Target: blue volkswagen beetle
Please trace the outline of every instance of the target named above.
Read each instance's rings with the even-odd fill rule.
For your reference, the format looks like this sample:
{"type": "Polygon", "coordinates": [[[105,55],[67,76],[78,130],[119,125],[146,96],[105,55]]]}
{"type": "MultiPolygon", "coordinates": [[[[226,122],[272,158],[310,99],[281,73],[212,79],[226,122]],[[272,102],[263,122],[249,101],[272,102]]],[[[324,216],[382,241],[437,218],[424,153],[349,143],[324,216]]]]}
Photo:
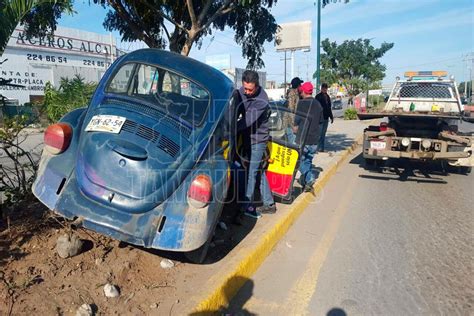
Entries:
{"type": "MultiPolygon", "coordinates": [[[[49,126],[44,135],[45,148],[33,189],[37,198],[48,207],[66,218],[79,220],[84,227],[129,243],[149,248],[194,253],[197,262],[203,260],[227,195],[230,175],[229,151],[233,144],[232,130],[233,83],[221,72],[200,62],[174,53],[153,49],[142,49],[120,57],[108,70],[100,82],[88,108],[77,109],[64,116],[59,123],[49,126]]],[[[282,191],[278,176],[273,172],[273,186],[282,191]]],[[[282,156],[281,142],[278,148],[278,159],[290,160],[282,156]]]]}

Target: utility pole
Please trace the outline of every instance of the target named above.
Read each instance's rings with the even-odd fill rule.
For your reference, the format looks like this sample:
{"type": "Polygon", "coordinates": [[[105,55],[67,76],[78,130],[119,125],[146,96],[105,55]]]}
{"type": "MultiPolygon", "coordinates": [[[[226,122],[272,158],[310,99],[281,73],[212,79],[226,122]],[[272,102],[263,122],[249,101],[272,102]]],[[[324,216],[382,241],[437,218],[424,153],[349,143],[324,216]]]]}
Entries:
{"type": "Polygon", "coordinates": [[[290,59],[288,58],[287,57],[287,52],[285,49],[284,54],[284,59],[280,59],[280,60],[284,60],[284,84],[285,94],[286,96],[287,79],[287,72],[286,61],[290,59]]]}
{"type": "Polygon", "coordinates": [[[294,57],[295,51],[293,50],[291,50],[291,78],[294,78],[294,57]]]}
{"type": "Polygon", "coordinates": [[[317,7],[318,12],[317,25],[317,48],[316,52],[317,54],[316,73],[316,89],[319,90],[320,86],[320,44],[321,40],[320,38],[321,18],[321,0],[318,0],[317,7]]]}

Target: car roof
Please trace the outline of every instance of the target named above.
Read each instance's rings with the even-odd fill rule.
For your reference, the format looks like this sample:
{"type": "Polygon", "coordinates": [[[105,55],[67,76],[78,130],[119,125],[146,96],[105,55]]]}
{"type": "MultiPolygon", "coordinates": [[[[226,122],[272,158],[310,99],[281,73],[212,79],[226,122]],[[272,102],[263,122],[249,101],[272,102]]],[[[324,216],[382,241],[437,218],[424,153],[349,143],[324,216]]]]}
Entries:
{"type": "Polygon", "coordinates": [[[208,65],[189,57],[184,56],[176,53],[154,48],[147,48],[134,51],[123,56],[122,59],[122,64],[126,62],[136,62],[147,63],[159,66],[163,68],[173,70],[182,75],[200,84],[205,87],[210,91],[214,98],[228,98],[233,89],[233,83],[229,78],[220,71],[208,65]]]}

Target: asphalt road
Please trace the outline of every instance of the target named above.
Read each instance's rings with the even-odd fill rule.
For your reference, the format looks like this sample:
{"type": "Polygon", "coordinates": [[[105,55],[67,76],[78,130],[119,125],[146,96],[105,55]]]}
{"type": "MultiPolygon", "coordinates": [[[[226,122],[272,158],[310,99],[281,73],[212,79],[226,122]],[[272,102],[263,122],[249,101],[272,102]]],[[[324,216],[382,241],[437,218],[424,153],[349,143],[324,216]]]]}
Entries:
{"type": "Polygon", "coordinates": [[[474,175],[445,174],[438,165],[418,165],[407,164],[395,165],[382,170],[366,170],[359,151],[334,175],[315,202],[305,211],[253,277],[240,291],[231,303],[230,312],[243,311],[260,315],[471,315],[474,311],[474,242],[474,218],[473,213],[474,175]]]}

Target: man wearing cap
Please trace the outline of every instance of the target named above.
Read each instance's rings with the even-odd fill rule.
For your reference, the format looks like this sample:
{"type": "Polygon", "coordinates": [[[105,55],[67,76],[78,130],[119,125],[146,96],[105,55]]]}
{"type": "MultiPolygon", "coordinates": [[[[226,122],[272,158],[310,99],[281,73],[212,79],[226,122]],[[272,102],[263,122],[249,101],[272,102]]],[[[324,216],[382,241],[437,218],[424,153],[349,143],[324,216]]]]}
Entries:
{"type": "MultiPolygon", "coordinates": [[[[300,97],[298,89],[303,82],[299,77],[296,77],[291,80],[291,87],[287,93],[288,109],[292,112],[290,113],[295,113],[298,101],[299,101],[300,97]]],[[[287,127],[286,133],[288,142],[294,144],[296,137],[292,129],[293,115],[288,113],[284,115],[284,120],[283,124],[287,127]]]]}
{"type": "MultiPolygon", "coordinates": [[[[245,196],[243,205],[241,207],[241,214],[256,218],[260,218],[262,213],[276,213],[276,208],[266,176],[262,167],[267,147],[267,143],[269,139],[269,124],[268,122],[270,109],[267,95],[263,88],[259,85],[259,79],[257,71],[247,70],[243,73],[242,80],[242,86],[238,91],[241,100],[242,112],[242,117],[237,123],[237,130],[247,132],[250,139],[250,159],[247,170],[248,176],[245,196]],[[260,193],[264,205],[256,209],[253,204],[254,192],[257,179],[260,175],[260,193]]],[[[240,215],[235,221],[240,223],[240,215]]]]}
{"type": "Polygon", "coordinates": [[[301,157],[299,170],[301,174],[299,182],[305,192],[308,192],[312,190],[316,179],[316,175],[312,165],[313,159],[317,151],[320,138],[320,123],[323,119],[323,109],[319,101],[312,97],[313,90],[313,86],[311,82],[306,82],[301,85],[300,90],[302,97],[297,106],[297,111],[306,114],[306,117],[310,118],[310,122],[309,126],[303,126],[305,120],[298,115],[295,119],[295,125],[294,130],[296,133],[296,142],[299,144],[304,144],[302,157],[301,157]],[[306,129],[307,133],[305,139],[302,139],[302,134],[306,129]]]}

